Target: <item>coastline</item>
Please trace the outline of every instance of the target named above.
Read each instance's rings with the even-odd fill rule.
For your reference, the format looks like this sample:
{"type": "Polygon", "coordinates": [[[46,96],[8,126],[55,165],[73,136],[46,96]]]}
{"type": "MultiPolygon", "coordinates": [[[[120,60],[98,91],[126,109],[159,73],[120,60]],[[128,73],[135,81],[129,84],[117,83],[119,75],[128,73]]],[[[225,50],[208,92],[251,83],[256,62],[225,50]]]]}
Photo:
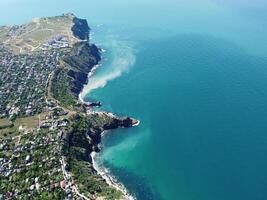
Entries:
{"type": "MultiPolygon", "coordinates": [[[[83,97],[86,95],[81,95],[84,93],[83,89],[84,91],[84,86],[85,86],[87,85],[90,78],[91,77],[93,76],[98,68],[102,66],[102,63],[99,63],[94,66],[92,68],[88,74],[87,77],[87,84],[84,85],[81,91],[78,96],[78,100],[83,103],[85,103],[85,100],[84,102],[83,97]]],[[[104,52],[107,51],[101,48],[99,48],[100,52],[104,52]]],[[[100,62],[102,58],[100,55],[100,62]]],[[[88,93],[87,91],[86,93],[88,93]]]]}
{"type": "MultiPolygon", "coordinates": [[[[88,78],[88,81],[90,77],[92,77],[97,69],[102,66],[102,64],[98,64],[94,66],[88,74],[87,80],[88,78]]],[[[82,90],[81,92],[80,92],[78,96],[78,100],[83,103],[87,103],[83,100],[84,95],[83,97],[82,93],[83,95],[84,86],[82,90]]],[[[89,83],[85,84],[84,87],[86,85],[89,83]]]]}
{"type": "Polygon", "coordinates": [[[118,182],[116,178],[110,174],[110,173],[107,168],[103,167],[101,167],[98,165],[96,160],[97,152],[93,151],[90,155],[92,159],[92,164],[95,171],[105,180],[107,184],[118,190],[122,192],[124,196],[122,200],[136,200],[136,198],[135,198],[128,192],[126,188],[122,183],[118,182]]]}
{"type": "MultiPolygon", "coordinates": [[[[105,180],[108,185],[112,187],[121,192],[122,192],[123,196],[122,200],[136,200],[127,190],[125,186],[121,183],[113,176],[110,173],[107,168],[103,167],[101,167],[98,165],[96,160],[97,152],[93,151],[90,154],[90,155],[92,162],[93,169],[105,180]]],[[[91,91],[86,91],[86,94],[84,91],[85,86],[87,85],[90,78],[91,77],[93,76],[98,68],[102,66],[102,63],[98,64],[97,64],[93,67],[92,68],[88,74],[87,81],[88,79],[87,84],[84,85],[82,90],[81,91],[78,96],[78,100],[83,103],[86,103],[86,101],[84,101],[83,97],[84,97],[91,91]]],[[[131,126],[134,127],[139,126],[140,122],[138,119],[136,123],[131,126]]],[[[108,115],[110,115],[113,117],[115,117],[114,113],[108,112],[108,115]]],[[[103,137],[106,132],[107,131],[103,131],[101,134],[101,137],[103,137]]],[[[106,51],[107,50],[101,49],[99,50],[102,52],[106,51]]]]}
{"type": "MultiPolygon", "coordinates": [[[[26,72],[34,71],[37,64],[41,66],[36,76],[26,77],[24,87],[29,83],[34,82],[36,96],[30,101],[33,105],[29,111],[28,107],[20,113],[16,109],[16,113],[8,113],[5,107],[4,115],[10,117],[4,123],[11,121],[11,115],[16,121],[16,116],[28,122],[12,123],[12,127],[5,126],[6,135],[4,135],[6,144],[11,142],[12,148],[1,149],[7,152],[11,151],[7,158],[13,153],[24,153],[31,158],[26,164],[22,157],[20,158],[23,167],[30,163],[38,163],[39,158],[44,156],[52,162],[45,167],[46,171],[40,170],[34,170],[39,178],[45,173],[50,184],[42,184],[42,188],[48,187],[40,191],[37,181],[30,187],[30,191],[39,190],[39,192],[31,192],[30,196],[27,194],[29,190],[24,186],[24,177],[29,177],[26,173],[31,171],[31,167],[27,167],[22,172],[23,176],[18,175],[15,180],[6,179],[7,186],[11,181],[16,187],[9,188],[2,188],[9,200],[12,194],[18,196],[14,188],[19,188],[21,193],[27,199],[28,197],[42,199],[49,195],[49,199],[63,199],[73,197],[73,199],[118,199],[133,200],[123,185],[117,182],[116,179],[100,168],[95,161],[95,152],[100,152],[98,146],[101,142],[102,135],[105,131],[124,127],[128,128],[138,124],[138,120],[126,116],[122,117],[103,111],[96,112],[89,108],[102,104],[97,102],[91,104],[84,101],[84,97],[91,92],[85,85],[90,85],[91,78],[95,73],[96,69],[101,66],[101,54],[104,50],[89,42],[89,35],[90,29],[85,19],[76,18],[74,14],[65,14],[58,16],[39,19],[41,25],[54,24],[63,28],[39,37],[39,29],[32,33],[38,35],[38,42],[44,45],[37,51],[25,48],[25,53],[22,57],[18,51],[7,43],[1,46],[1,55],[5,63],[14,66],[21,63],[26,72]],[[25,133],[32,133],[30,137],[26,136],[22,141],[17,141],[16,137],[9,138],[8,133],[14,133],[21,138],[25,133]],[[28,142],[36,141],[37,145],[32,144],[31,149],[42,147],[38,153],[28,152],[28,142]],[[26,146],[18,151],[17,144],[26,146]],[[50,176],[50,171],[57,172],[56,176],[50,176]],[[28,60],[33,61],[28,67],[28,60]],[[71,34],[64,35],[66,31],[71,34]],[[39,99],[33,100],[38,95],[39,99]],[[59,164],[61,169],[57,170],[59,164]],[[20,128],[23,123],[23,130],[20,128]],[[54,153],[50,154],[51,149],[54,153]],[[64,24],[69,26],[61,26],[64,24]]],[[[20,29],[28,29],[30,24],[9,27],[8,30],[14,34],[17,29],[17,36],[25,35],[20,29]]],[[[4,174],[7,178],[14,172],[10,167],[2,170],[0,176],[4,174]]],[[[11,76],[16,80],[16,70],[14,69],[11,76]]],[[[5,164],[9,159],[3,159],[1,164],[5,164]]],[[[32,94],[31,88],[24,94],[32,94]]],[[[27,41],[22,40],[26,46],[30,46],[27,41]]],[[[4,74],[9,77],[8,69],[4,74]]],[[[18,109],[16,102],[12,105],[18,109]]],[[[20,82],[9,82],[16,85],[20,82]]],[[[13,36],[6,34],[8,39],[13,36]]],[[[12,167],[17,165],[14,160],[12,167]]],[[[19,102],[19,105],[24,105],[24,102],[19,102]]]]}

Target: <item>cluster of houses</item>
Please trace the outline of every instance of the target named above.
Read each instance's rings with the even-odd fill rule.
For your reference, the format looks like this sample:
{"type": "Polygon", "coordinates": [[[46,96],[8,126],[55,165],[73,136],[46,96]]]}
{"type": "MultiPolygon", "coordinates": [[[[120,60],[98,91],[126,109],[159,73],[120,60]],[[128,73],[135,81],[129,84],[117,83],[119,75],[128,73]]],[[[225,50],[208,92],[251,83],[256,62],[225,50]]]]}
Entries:
{"type": "Polygon", "coordinates": [[[57,49],[62,48],[66,48],[70,46],[68,39],[64,36],[63,35],[59,35],[55,37],[51,39],[50,39],[45,43],[42,45],[41,49],[44,50],[57,49]]]}
{"type": "MultiPolygon", "coordinates": [[[[60,129],[50,130],[36,129],[31,132],[22,132],[21,135],[11,138],[11,137],[0,139],[0,182],[7,185],[10,183],[11,178],[17,176],[15,184],[17,186],[12,190],[8,190],[1,194],[0,191],[0,199],[17,199],[18,197],[25,196],[31,197],[32,193],[47,191],[53,191],[56,189],[65,190],[66,196],[73,197],[72,191],[68,188],[63,175],[60,159],[61,158],[60,151],[61,147],[60,140],[62,132],[60,129]],[[34,168],[34,177],[28,176],[27,178],[27,173],[29,172],[33,173],[34,168]],[[47,177],[45,180],[40,177],[47,177]],[[27,186],[25,191],[25,185],[27,186]],[[5,184],[4,178],[6,182],[5,184]]],[[[63,125],[65,120],[56,120],[59,124],[63,125]]]]}
{"type": "Polygon", "coordinates": [[[18,116],[31,116],[41,112],[48,107],[48,113],[44,120],[39,118],[39,123],[38,127],[29,129],[23,127],[19,129],[19,135],[15,136],[8,136],[4,138],[0,138],[0,200],[15,199],[23,198],[32,199],[35,194],[45,191],[52,193],[58,190],[64,190],[66,195],[64,199],[79,199],[75,191],[70,183],[64,176],[65,166],[62,166],[61,159],[62,138],[70,123],[64,116],[69,113],[56,105],[58,103],[45,99],[45,95],[47,88],[49,77],[53,70],[59,66],[59,60],[67,52],[56,50],[57,46],[61,48],[69,45],[64,37],[59,36],[46,43],[53,49],[46,51],[37,51],[32,54],[25,54],[15,55],[10,52],[2,45],[0,45],[0,118],[4,117],[11,118],[18,116]],[[28,175],[34,173],[34,176],[28,175]]]}
{"type": "Polygon", "coordinates": [[[47,119],[49,120],[42,121],[40,124],[40,128],[49,128],[51,130],[56,129],[62,127],[67,127],[69,123],[70,122],[66,119],[47,119]]]}
{"type": "Polygon", "coordinates": [[[60,58],[64,55],[64,51],[44,51],[36,52],[33,54],[27,54],[15,55],[11,53],[2,46],[0,46],[0,92],[0,117],[7,117],[11,118],[15,116],[29,116],[33,115],[42,111],[45,104],[45,100],[44,95],[46,91],[46,87],[48,82],[49,76],[54,69],[59,66],[59,62],[60,58]]]}
{"type": "Polygon", "coordinates": [[[13,25],[15,26],[12,26],[7,34],[8,37],[14,37],[23,33],[25,33],[25,26],[13,25]]]}
{"type": "Polygon", "coordinates": [[[40,121],[39,125],[39,129],[46,128],[53,130],[59,129],[65,127],[67,127],[69,124],[69,120],[68,120],[63,116],[65,116],[69,113],[62,108],[56,105],[53,101],[49,100],[47,102],[49,112],[48,116],[47,114],[44,120],[40,121]]]}
{"type": "Polygon", "coordinates": [[[21,141],[19,144],[9,138],[4,139],[0,140],[1,144],[0,152],[5,152],[6,155],[11,155],[4,157],[0,157],[0,174],[4,176],[4,177],[8,177],[14,173],[18,173],[25,169],[28,166],[32,165],[33,161],[32,157],[32,153],[37,150],[45,148],[50,145],[58,145],[58,140],[54,137],[41,137],[37,136],[37,135],[32,138],[31,137],[27,138],[23,138],[27,136],[25,135],[26,136],[21,136],[20,141],[21,141]],[[7,153],[10,152],[10,154],[7,153]]]}

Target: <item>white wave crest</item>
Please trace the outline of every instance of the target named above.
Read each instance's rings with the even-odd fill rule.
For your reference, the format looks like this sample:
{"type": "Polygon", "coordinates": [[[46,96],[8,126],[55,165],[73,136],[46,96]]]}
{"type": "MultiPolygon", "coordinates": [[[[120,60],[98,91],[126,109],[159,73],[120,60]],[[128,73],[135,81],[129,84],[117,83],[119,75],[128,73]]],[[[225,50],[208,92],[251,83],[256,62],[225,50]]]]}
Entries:
{"type": "Polygon", "coordinates": [[[112,54],[112,61],[111,63],[107,65],[103,62],[103,69],[95,74],[91,73],[89,75],[89,80],[87,85],[85,85],[83,90],[80,95],[81,98],[83,98],[93,90],[95,89],[104,87],[108,82],[115,79],[116,78],[121,76],[122,74],[130,69],[130,67],[134,65],[136,59],[133,48],[128,45],[124,42],[113,41],[111,44],[110,50],[112,54]]]}

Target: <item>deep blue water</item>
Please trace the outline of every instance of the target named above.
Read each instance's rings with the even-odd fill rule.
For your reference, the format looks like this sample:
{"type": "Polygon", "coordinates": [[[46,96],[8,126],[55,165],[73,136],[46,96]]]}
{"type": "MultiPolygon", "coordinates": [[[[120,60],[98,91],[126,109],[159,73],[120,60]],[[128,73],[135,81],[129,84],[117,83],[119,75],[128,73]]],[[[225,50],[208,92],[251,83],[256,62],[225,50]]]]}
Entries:
{"type": "Polygon", "coordinates": [[[108,169],[137,199],[144,200],[263,200],[267,200],[267,50],[267,3],[263,0],[250,1],[246,0],[144,0],[76,1],[62,1],[11,0],[7,3],[0,1],[0,24],[9,24],[25,22],[36,16],[56,15],[66,12],[74,12],[78,16],[87,18],[93,30],[92,41],[107,50],[103,55],[102,65],[90,80],[83,93],[86,99],[100,100],[103,104],[103,109],[122,115],[129,115],[141,120],[140,126],[129,129],[116,130],[105,136],[98,162],[108,169]],[[14,13],[10,17],[10,8],[14,13]]]}
{"type": "Polygon", "coordinates": [[[125,114],[129,113],[142,121],[140,127],[129,130],[121,130],[109,135],[105,138],[103,150],[100,160],[134,193],[141,199],[209,199],[213,200],[236,199],[267,199],[267,173],[267,137],[266,133],[267,127],[267,87],[267,59],[251,56],[230,42],[205,36],[193,35],[184,35],[165,39],[143,42],[137,47],[141,50],[136,54],[136,63],[130,71],[112,82],[102,89],[95,90],[90,96],[103,102],[105,108],[120,114],[125,114]]]}

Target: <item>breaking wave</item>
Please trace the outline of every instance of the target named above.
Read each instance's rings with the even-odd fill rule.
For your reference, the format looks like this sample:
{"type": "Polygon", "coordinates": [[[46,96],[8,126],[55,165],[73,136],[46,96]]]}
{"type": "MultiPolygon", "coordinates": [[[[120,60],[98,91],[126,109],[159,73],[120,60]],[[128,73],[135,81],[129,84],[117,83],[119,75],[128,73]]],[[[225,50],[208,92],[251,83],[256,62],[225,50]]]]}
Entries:
{"type": "MultiPolygon", "coordinates": [[[[104,61],[99,69],[95,70],[91,73],[90,72],[89,77],[88,84],[84,86],[84,88],[80,95],[82,99],[93,90],[95,89],[104,87],[108,82],[113,80],[119,77],[125,72],[127,72],[130,68],[130,67],[134,65],[136,58],[135,53],[134,55],[134,50],[128,43],[120,41],[113,41],[108,45],[107,49],[108,48],[111,54],[108,58],[107,57],[108,61],[104,61]]],[[[105,56],[104,59],[106,59],[105,56]]]]}

